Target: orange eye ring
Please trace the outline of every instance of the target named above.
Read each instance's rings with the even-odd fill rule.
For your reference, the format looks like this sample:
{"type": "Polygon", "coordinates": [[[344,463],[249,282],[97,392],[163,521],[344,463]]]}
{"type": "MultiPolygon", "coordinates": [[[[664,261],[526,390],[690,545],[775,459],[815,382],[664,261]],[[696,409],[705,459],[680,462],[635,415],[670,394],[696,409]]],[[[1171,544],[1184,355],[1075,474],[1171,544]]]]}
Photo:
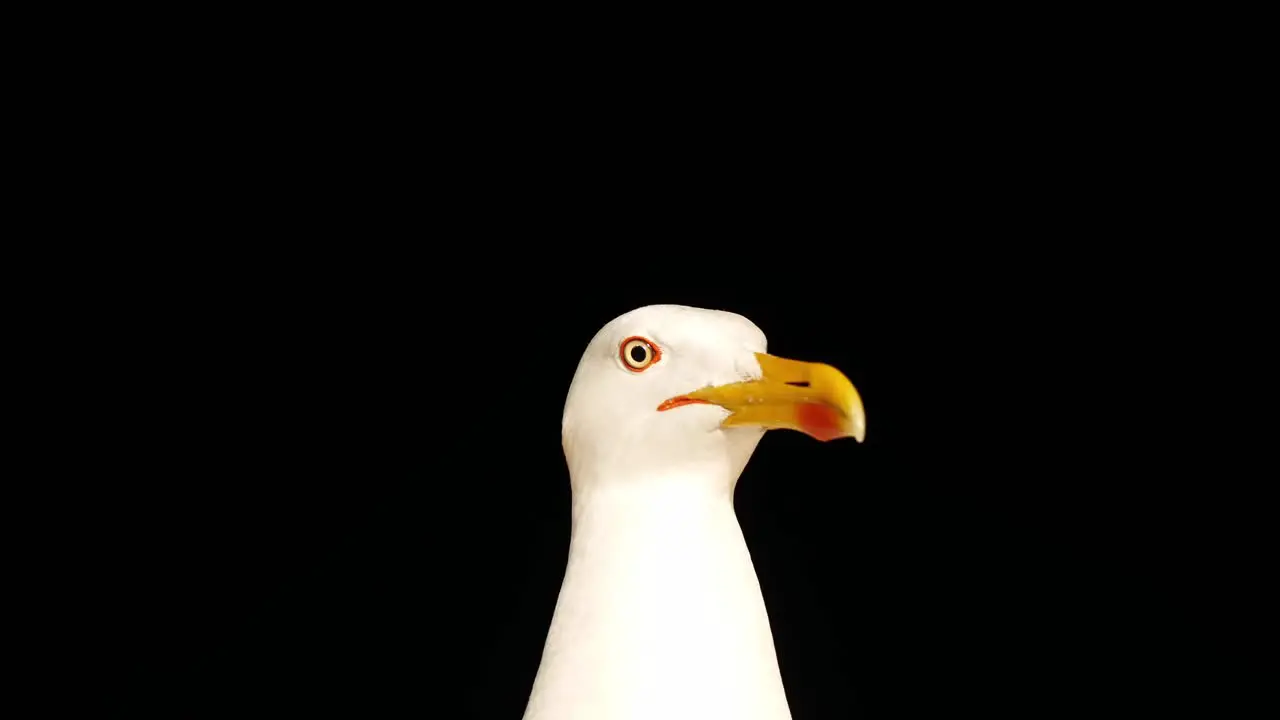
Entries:
{"type": "Polygon", "coordinates": [[[624,367],[633,372],[642,372],[658,362],[661,358],[661,353],[657,345],[648,339],[638,336],[631,336],[622,341],[619,347],[619,357],[624,367]]]}

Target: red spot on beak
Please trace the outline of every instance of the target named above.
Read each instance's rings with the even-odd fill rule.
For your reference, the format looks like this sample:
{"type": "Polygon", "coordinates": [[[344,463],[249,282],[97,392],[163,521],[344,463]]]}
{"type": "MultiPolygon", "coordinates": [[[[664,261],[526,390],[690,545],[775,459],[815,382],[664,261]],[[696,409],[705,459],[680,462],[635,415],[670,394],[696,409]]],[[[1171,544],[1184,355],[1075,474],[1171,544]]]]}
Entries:
{"type": "Polygon", "coordinates": [[[841,436],[839,416],[835,410],[825,405],[813,403],[801,403],[796,406],[796,415],[797,423],[802,431],[821,441],[827,441],[835,439],[841,436]]]}

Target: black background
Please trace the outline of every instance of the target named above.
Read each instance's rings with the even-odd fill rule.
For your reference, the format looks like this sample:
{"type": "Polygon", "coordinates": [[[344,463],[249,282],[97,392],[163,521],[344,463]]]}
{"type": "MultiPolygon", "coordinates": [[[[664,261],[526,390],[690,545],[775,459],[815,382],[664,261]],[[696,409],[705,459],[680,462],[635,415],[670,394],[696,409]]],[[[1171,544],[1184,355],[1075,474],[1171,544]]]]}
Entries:
{"type": "MultiPolygon", "coordinates": [[[[441,101],[353,83],[339,103],[326,83],[305,93],[273,84],[173,132],[175,150],[145,163],[147,201],[100,207],[104,222],[172,239],[168,249],[102,250],[115,270],[66,331],[99,361],[78,377],[100,476],[102,529],[86,551],[101,572],[94,594],[102,667],[127,672],[106,699],[129,712],[179,717],[330,711],[392,716],[519,717],[534,676],[567,556],[569,492],[558,432],[564,396],[586,341],[613,316],[647,303],[678,303],[738,311],[765,329],[774,353],[836,364],[861,388],[868,415],[868,441],[821,444],[795,433],[769,433],[742,477],[735,502],[763,586],[794,717],[1051,716],[1221,710],[1253,676],[1232,648],[1259,636],[1246,611],[1260,607],[1258,491],[1267,474],[1243,458],[1258,438],[1240,381],[1257,335],[1246,314],[1255,297],[1244,258],[1209,261],[1202,234],[1216,218],[1172,192],[1187,156],[1169,150],[1140,107],[1100,90],[1071,111],[1019,81],[984,91],[936,70],[914,84],[861,82],[857,96],[778,80],[762,98],[747,83],[731,101],[685,90],[634,94],[572,83],[558,95],[512,68],[497,82],[441,101]]],[[[76,258],[89,275],[99,258],[76,258]]]]}

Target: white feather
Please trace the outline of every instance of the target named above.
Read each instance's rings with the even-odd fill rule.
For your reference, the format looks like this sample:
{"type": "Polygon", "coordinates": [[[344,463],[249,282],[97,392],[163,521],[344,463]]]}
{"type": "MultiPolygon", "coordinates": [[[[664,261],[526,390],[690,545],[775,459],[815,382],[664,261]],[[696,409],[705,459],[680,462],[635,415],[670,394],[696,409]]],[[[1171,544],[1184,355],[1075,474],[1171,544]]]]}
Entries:
{"type": "Polygon", "coordinates": [[[628,313],[605,326],[588,345],[571,386],[564,413],[563,438],[574,496],[568,566],[525,715],[525,720],[784,720],[790,718],[766,608],[732,502],[735,484],[764,431],[751,428],[720,429],[725,410],[711,406],[688,406],[661,413],[655,408],[665,399],[708,385],[737,381],[760,373],[753,354],[767,349],[764,335],[751,321],[730,313],[677,306],[651,306],[628,313]],[[640,374],[625,369],[616,353],[620,343],[631,335],[649,338],[660,345],[661,360],[640,374]]]}

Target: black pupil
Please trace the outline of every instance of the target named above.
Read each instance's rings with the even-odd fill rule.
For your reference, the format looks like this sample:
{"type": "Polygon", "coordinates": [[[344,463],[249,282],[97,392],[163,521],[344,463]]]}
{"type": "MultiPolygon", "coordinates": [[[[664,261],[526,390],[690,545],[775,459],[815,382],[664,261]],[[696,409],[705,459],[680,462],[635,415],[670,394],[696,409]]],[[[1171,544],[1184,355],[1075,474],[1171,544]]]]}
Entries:
{"type": "Polygon", "coordinates": [[[647,348],[640,344],[635,344],[630,350],[630,356],[635,363],[643,363],[647,358],[648,353],[647,348]]]}

